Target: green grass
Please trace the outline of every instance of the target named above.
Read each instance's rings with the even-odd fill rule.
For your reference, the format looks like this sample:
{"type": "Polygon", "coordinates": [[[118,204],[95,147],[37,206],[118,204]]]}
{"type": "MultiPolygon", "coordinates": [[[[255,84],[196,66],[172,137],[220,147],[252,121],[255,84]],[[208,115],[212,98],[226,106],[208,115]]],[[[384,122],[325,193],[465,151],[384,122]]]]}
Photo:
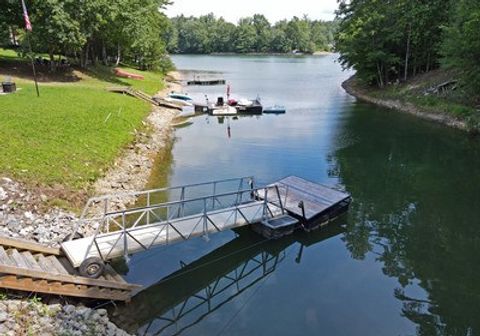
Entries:
{"type": "Polygon", "coordinates": [[[0,48],[0,57],[11,60],[21,60],[20,56],[13,50],[9,49],[0,48]]]}
{"type": "MultiPolygon", "coordinates": [[[[36,97],[35,89],[32,81],[24,78],[14,78],[20,90],[16,94],[0,95],[0,175],[8,175],[28,183],[44,185],[61,185],[74,190],[85,189],[107,169],[125,146],[133,140],[135,130],[142,128],[142,121],[151,109],[149,104],[128,96],[107,92],[105,87],[119,85],[131,85],[152,94],[162,88],[162,75],[157,73],[139,72],[147,78],[143,82],[126,79],[118,79],[113,76],[111,70],[105,67],[98,67],[82,75],[79,81],[67,83],[40,83],[40,98],[36,97]]],[[[13,55],[9,50],[0,49],[0,60],[4,66],[13,55]]],[[[3,71],[0,67],[0,77],[3,71]]]]}
{"type": "MultiPolygon", "coordinates": [[[[94,78],[101,82],[108,82],[110,86],[130,86],[136,89],[142,90],[144,92],[153,95],[163,88],[163,76],[161,73],[145,71],[140,71],[129,67],[121,66],[119,68],[128,72],[144,76],[144,80],[139,80],[117,77],[113,74],[112,68],[101,65],[97,65],[97,66],[90,68],[87,73],[94,78]]],[[[89,83],[95,85],[95,80],[89,83]]]]}

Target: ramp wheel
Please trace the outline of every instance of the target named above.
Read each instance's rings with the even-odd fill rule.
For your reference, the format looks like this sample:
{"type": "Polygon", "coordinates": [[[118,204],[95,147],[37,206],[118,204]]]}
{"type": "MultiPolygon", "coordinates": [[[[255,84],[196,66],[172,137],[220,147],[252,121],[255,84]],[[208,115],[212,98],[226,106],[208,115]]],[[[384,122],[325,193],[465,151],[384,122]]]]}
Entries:
{"type": "Polygon", "coordinates": [[[105,268],[105,264],[101,258],[97,257],[89,257],[80,264],[79,271],[80,275],[90,278],[95,279],[101,276],[105,268]]]}

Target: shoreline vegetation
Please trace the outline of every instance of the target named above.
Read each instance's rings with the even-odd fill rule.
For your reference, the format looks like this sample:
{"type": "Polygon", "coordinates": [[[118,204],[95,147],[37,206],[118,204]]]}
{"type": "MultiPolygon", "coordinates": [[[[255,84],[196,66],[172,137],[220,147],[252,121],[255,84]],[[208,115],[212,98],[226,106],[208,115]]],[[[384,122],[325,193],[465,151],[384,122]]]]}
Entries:
{"type": "Polygon", "coordinates": [[[316,51],[312,53],[302,53],[300,52],[296,53],[288,52],[290,53],[267,52],[250,52],[246,53],[230,52],[213,52],[209,54],[176,54],[179,55],[199,55],[222,56],[285,56],[289,57],[302,56],[321,56],[332,55],[336,53],[332,51],[316,51]]]}
{"type": "Polygon", "coordinates": [[[312,20],[306,15],[300,18],[296,16],[289,20],[282,20],[272,24],[265,16],[261,14],[240,18],[237,24],[229,23],[222,17],[217,17],[212,13],[197,17],[181,15],[170,19],[170,24],[166,31],[166,48],[169,53],[178,54],[214,54],[218,53],[225,54],[233,53],[240,54],[285,54],[296,53],[312,54],[316,51],[331,51],[333,47],[333,41],[337,23],[333,21],[312,20]]]}
{"type": "Polygon", "coordinates": [[[356,69],[356,80],[348,81],[343,86],[351,93],[362,99],[387,107],[392,107],[421,117],[475,133],[480,132],[480,65],[478,58],[480,47],[478,40],[480,32],[480,8],[477,0],[434,0],[427,2],[408,0],[398,1],[392,4],[373,0],[341,0],[336,15],[338,27],[335,37],[335,49],[340,53],[339,62],[345,68],[356,69]]]}
{"type": "Polygon", "coordinates": [[[409,82],[384,88],[373,88],[370,86],[362,84],[355,75],[341,84],[347,93],[363,101],[384,107],[413,115],[422,119],[427,120],[465,131],[474,134],[478,134],[479,130],[477,121],[474,117],[478,112],[475,108],[461,104],[457,102],[453,102],[446,97],[440,96],[433,94],[426,94],[429,90],[441,81],[445,75],[442,71],[437,71],[412,78],[409,82]]]}

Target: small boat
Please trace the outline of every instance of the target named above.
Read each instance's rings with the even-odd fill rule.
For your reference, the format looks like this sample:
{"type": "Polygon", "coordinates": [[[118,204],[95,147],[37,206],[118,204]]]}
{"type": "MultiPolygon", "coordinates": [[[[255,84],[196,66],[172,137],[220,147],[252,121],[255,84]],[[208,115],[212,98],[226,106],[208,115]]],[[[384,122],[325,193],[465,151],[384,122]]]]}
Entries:
{"type": "Polygon", "coordinates": [[[239,113],[248,114],[261,114],[263,110],[263,106],[258,98],[254,100],[252,100],[240,99],[237,103],[236,107],[239,113]]]}
{"type": "Polygon", "coordinates": [[[226,105],[222,105],[224,106],[214,106],[211,110],[211,115],[218,116],[236,115],[237,113],[237,109],[234,107],[226,105]]]}
{"type": "Polygon", "coordinates": [[[193,100],[188,94],[172,92],[169,95],[168,93],[168,98],[185,101],[189,102],[193,102],[193,100]]]}
{"type": "Polygon", "coordinates": [[[182,110],[178,115],[180,117],[190,117],[195,115],[195,110],[194,106],[184,106],[183,105],[182,110]]]}
{"type": "Polygon", "coordinates": [[[194,106],[193,101],[189,101],[178,99],[173,98],[169,97],[166,97],[164,100],[171,103],[174,103],[182,107],[183,106],[194,106]]]}
{"type": "Polygon", "coordinates": [[[286,109],[285,106],[277,105],[273,105],[275,106],[271,106],[264,109],[263,113],[278,114],[286,113],[286,109]]]}
{"type": "Polygon", "coordinates": [[[187,126],[193,124],[193,122],[192,118],[186,118],[182,117],[175,120],[174,120],[171,126],[177,128],[179,128],[187,126]]]}

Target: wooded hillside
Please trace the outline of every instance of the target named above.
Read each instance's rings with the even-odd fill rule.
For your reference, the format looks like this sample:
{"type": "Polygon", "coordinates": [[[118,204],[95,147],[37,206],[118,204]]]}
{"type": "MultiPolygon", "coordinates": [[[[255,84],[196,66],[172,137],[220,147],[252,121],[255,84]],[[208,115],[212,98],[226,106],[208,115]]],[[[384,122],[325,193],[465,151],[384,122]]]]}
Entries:
{"type": "Polygon", "coordinates": [[[222,18],[218,18],[211,14],[203,16],[198,17],[190,17],[180,16],[173,18],[167,34],[168,50],[173,53],[198,53],[202,54],[215,52],[260,53],[274,52],[279,53],[286,53],[296,50],[301,52],[310,53],[317,51],[328,51],[332,49],[335,23],[309,19],[306,15],[302,18],[295,17],[289,21],[283,20],[272,25],[264,15],[256,14],[252,17],[241,18],[237,25],[226,21],[222,18]]]}
{"type": "Polygon", "coordinates": [[[340,0],[338,12],[339,28],[335,38],[336,48],[341,54],[341,64],[347,68],[352,67],[357,70],[357,76],[364,82],[382,87],[392,83],[402,82],[418,74],[442,67],[452,70],[461,81],[461,86],[471,98],[475,96],[478,102],[480,94],[480,0],[433,0],[429,1],[401,0],[392,2],[373,0],[340,0]]]}

